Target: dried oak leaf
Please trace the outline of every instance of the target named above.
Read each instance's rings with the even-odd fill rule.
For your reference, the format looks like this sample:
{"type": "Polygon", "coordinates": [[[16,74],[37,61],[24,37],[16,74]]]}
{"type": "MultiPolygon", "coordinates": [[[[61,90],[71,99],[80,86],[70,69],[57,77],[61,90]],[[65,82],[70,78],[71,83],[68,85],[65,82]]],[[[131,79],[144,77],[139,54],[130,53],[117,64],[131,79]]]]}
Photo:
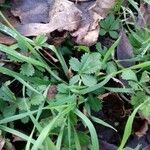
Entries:
{"type": "Polygon", "coordinates": [[[103,19],[114,4],[116,0],[60,0],[43,0],[45,1],[39,0],[32,0],[34,1],[26,0],[28,1],[20,0],[14,0],[14,6],[12,10],[12,13],[20,18],[21,22],[24,25],[17,27],[17,30],[21,33],[26,36],[35,36],[39,34],[48,34],[56,30],[61,31],[69,31],[74,38],[77,43],[87,45],[92,45],[97,42],[98,37],[99,29],[99,20],[103,19]],[[43,21],[41,16],[44,16],[43,21]],[[47,9],[42,9],[45,7],[47,9]],[[48,18],[46,17],[49,16],[48,18]]]}

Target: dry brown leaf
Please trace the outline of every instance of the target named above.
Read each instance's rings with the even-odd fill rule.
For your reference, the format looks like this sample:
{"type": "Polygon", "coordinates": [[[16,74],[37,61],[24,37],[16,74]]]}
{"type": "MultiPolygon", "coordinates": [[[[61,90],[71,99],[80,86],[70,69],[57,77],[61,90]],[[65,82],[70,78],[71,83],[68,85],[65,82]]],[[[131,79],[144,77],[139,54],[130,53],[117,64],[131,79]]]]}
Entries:
{"type": "Polygon", "coordinates": [[[3,4],[5,1],[6,0],[0,0],[0,4],[3,4]]]}
{"type": "Polygon", "coordinates": [[[124,61],[124,60],[133,58],[133,50],[131,45],[125,32],[126,31],[121,31],[120,34],[121,38],[119,43],[117,47],[117,59],[120,60],[120,64],[124,67],[126,68],[131,66],[135,64],[135,62],[131,61],[133,62],[129,61],[124,61]]]}
{"type": "Polygon", "coordinates": [[[144,123],[141,128],[137,131],[136,130],[135,135],[139,137],[139,138],[145,135],[149,128],[148,126],[148,122],[146,121],[144,121],[144,123]]]}
{"type": "Polygon", "coordinates": [[[2,150],[5,144],[5,139],[1,137],[0,138],[0,150],[2,150]]]}
{"type": "Polygon", "coordinates": [[[16,28],[21,33],[26,36],[35,36],[39,34],[45,34],[50,33],[56,30],[61,31],[69,31],[74,38],[77,43],[87,45],[91,45],[95,44],[98,38],[99,28],[99,20],[103,19],[114,4],[116,0],[60,0],[43,0],[45,1],[37,0],[32,0],[34,1],[26,0],[28,1],[20,0],[21,1],[15,0],[14,6],[12,10],[12,11],[14,15],[19,17],[23,25],[16,28]],[[41,17],[43,14],[43,18],[41,17]],[[49,16],[49,18],[46,17],[49,16]]]}
{"type": "Polygon", "coordinates": [[[146,26],[150,27],[150,5],[141,3],[140,8],[141,14],[143,15],[142,17],[139,13],[138,17],[137,21],[138,19],[137,23],[140,27],[144,28],[144,27],[146,23],[146,26]]]}
{"type": "Polygon", "coordinates": [[[58,0],[53,3],[53,8],[49,13],[49,23],[45,24],[41,23],[33,23],[25,24],[17,28],[19,32],[26,36],[35,36],[41,34],[45,34],[50,33],[56,30],[62,31],[64,30],[68,31],[72,31],[78,28],[81,18],[81,12],[76,8],[74,3],[70,2],[67,0],[58,0]]]}
{"type": "Polygon", "coordinates": [[[53,99],[55,96],[57,92],[57,86],[55,85],[51,85],[48,90],[47,95],[47,96],[49,99],[53,99]]]}

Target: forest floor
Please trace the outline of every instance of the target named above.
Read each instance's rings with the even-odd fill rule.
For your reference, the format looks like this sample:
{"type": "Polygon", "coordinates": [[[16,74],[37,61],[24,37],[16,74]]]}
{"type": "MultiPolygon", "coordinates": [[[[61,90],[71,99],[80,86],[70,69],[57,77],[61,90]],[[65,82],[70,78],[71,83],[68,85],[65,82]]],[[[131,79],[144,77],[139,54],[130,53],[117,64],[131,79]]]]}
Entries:
{"type": "Polygon", "coordinates": [[[119,1],[111,0],[11,0],[0,0],[0,150],[150,150],[150,0],[121,0],[119,1]]]}

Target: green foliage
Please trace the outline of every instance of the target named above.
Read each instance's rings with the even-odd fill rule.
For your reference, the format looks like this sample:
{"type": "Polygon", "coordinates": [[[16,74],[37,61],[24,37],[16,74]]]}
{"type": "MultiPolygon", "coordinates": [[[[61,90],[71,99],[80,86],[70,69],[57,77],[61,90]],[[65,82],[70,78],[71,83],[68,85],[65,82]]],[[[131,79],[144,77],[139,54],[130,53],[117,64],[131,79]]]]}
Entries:
{"type": "Polygon", "coordinates": [[[98,99],[91,95],[88,97],[88,102],[87,102],[89,105],[91,109],[92,110],[96,112],[100,111],[102,108],[102,102],[98,99]]]}
{"type": "Polygon", "coordinates": [[[103,36],[107,33],[108,33],[111,38],[116,39],[118,38],[118,34],[117,31],[120,27],[119,23],[119,19],[115,19],[115,16],[112,14],[111,13],[108,17],[100,22],[100,28],[101,26],[100,31],[100,35],[103,36]]]}
{"type": "MultiPolygon", "coordinates": [[[[134,109],[140,105],[141,104],[145,102],[145,100],[146,100],[150,97],[143,92],[138,92],[137,94],[132,96],[131,99],[131,104],[133,105],[134,109]]],[[[149,116],[150,114],[150,110],[149,109],[150,105],[150,101],[148,102],[146,103],[148,104],[146,104],[141,107],[140,107],[139,111],[144,115],[142,116],[149,116]]]]}
{"type": "Polygon", "coordinates": [[[30,64],[26,63],[22,65],[21,66],[20,71],[21,69],[20,73],[27,76],[33,76],[34,72],[35,74],[35,70],[34,67],[30,64]]]}
{"type": "Polygon", "coordinates": [[[93,74],[100,70],[102,65],[101,60],[100,62],[101,55],[98,53],[94,53],[88,54],[90,53],[86,53],[81,57],[81,61],[80,61],[76,58],[71,58],[69,62],[70,66],[72,69],[72,70],[77,72],[79,74],[74,76],[73,76],[70,81],[71,84],[74,84],[78,82],[82,81],[84,85],[89,86],[95,85],[97,82],[96,77],[90,74],[93,74]]]}
{"type": "MultiPolygon", "coordinates": [[[[119,66],[115,56],[115,50],[120,40],[118,37],[118,31],[120,27],[120,20],[115,18],[116,14],[110,14],[105,19],[100,22],[100,35],[103,36],[107,34],[112,38],[117,39],[110,47],[106,47],[99,41],[95,46],[89,47],[82,45],[75,46],[68,39],[58,48],[47,43],[47,39],[44,35],[40,35],[32,39],[29,39],[19,34],[15,29],[11,29],[0,23],[0,31],[1,31],[16,39],[16,44],[9,46],[0,44],[0,51],[7,54],[6,62],[12,62],[20,66],[20,73],[15,69],[6,68],[4,63],[0,67],[0,73],[11,77],[8,82],[2,84],[0,88],[0,129],[5,137],[5,133],[9,133],[17,136],[27,141],[25,150],[40,150],[58,149],[71,150],[80,149],[84,146],[93,150],[99,150],[99,145],[98,136],[94,125],[97,124],[110,128],[116,131],[113,127],[99,118],[93,115],[97,112],[102,111],[103,103],[97,97],[104,94],[109,91],[117,93],[118,95],[127,96],[130,100],[134,112],[129,117],[125,129],[124,135],[119,150],[122,150],[133,130],[131,130],[134,118],[137,112],[139,112],[144,116],[149,116],[150,114],[149,108],[150,104],[149,100],[150,90],[149,84],[150,78],[149,68],[150,64],[149,53],[150,44],[149,31],[148,29],[139,29],[135,28],[133,31],[129,29],[129,38],[134,50],[136,65],[123,69],[119,66]],[[55,64],[51,63],[42,53],[43,47],[59,61],[55,64]],[[19,132],[15,125],[21,122],[24,123],[24,126],[33,125],[31,129],[31,133],[26,132],[24,128],[19,132]],[[87,132],[79,131],[80,126],[84,126],[87,132]],[[114,82],[121,86],[114,88],[113,82],[114,82]],[[19,86],[15,85],[18,80],[20,82],[19,86]],[[48,98],[49,94],[54,96],[52,98],[48,98]],[[56,86],[56,89],[51,89],[52,86],[56,86]],[[120,83],[120,76],[123,80],[120,83]],[[67,58],[71,58],[69,63],[67,58]]],[[[115,8],[115,12],[119,13],[122,2],[121,0],[115,8]]]]}

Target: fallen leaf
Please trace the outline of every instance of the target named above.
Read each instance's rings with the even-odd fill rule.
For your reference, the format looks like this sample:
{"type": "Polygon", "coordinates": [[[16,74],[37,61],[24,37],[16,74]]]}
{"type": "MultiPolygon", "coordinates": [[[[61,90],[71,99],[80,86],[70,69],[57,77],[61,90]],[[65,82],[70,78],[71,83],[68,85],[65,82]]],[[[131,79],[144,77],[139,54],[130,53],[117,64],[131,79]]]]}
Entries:
{"type": "Polygon", "coordinates": [[[52,6],[53,0],[14,0],[13,3],[13,5],[11,11],[15,17],[16,16],[19,17],[20,20],[22,24],[29,23],[48,23],[49,21],[49,10],[53,8],[50,8],[51,4],[52,6]]]}
{"type": "Polygon", "coordinates": [[[117,150],[117,146],[116,146],[105,141],[102,141],[101,139],[100,148],[102,150],[117,150]]]}
{"type": "Polygon", "coordinates": [[[146,24],[147,27],[150,27],[150,5],[149,4],[145,4],[141,2],[140,9],[141,14],[139,14],[137,18],[137,22],[138,26],[142,27],[143,28],[144,28],[146,24]],[[142,13],[142,17],[141,15],[142,13]]]}
{"type": "Polygon", "coordinates": [[[69,31],[74,38],[76,43],[81,44],[87,45],[89,46],[95,44],[98,38],[99,30],[99,21],[105,17],[114,4],[116,0],[95,0],[97,1],[89,0],[56,0],[58,1],[52,0],[49,1],[47,0],[42,1],[38,0],[29,1],[31,0],[24,1],[24,0],[17,1],[19,0],[14,0],[14,7],[13,5],[12,13],[16,16],[20,18],[22,25],[16,28],[19,32],[25,36],[36,36],[40,34],[48,34],[56,30],[60,31],[69,31]]]}
{"type": "Polygon", "coordinates": [[[135,64],[135,62],[133,61],[126,61],[124,60],[133,58],[133,50],[131,45],[125,32],[126,31],[121,31],[120,34],[121,38],[119,43],[117,47],[117,58],[120,62],[120,63],[123,67],[127,68],[135,64]]]}
{"type": "Polygon", "coordinates": [[[5,139],[1,137],[0,138],[0,150],[3,150],[3,148],[5,144],[5,139]]]}
{"type": "Polygon", "coordinates": [[[55,85],[51,85],[48,90],[47,95],[47,96],[49,99],[53,99],[55,96],[57,92],[57,86],[55,85]]]}
{"type": "Polygon", "coordinates": [[[1,4],[5,3],[5,0],[0,0],[0,4],[1,4]]]}
{"type": "MultiPolygon", "coordinates": [[[[57,0],[56,2],[55,0],[52,6],[53,9],[49,11],[49,23],[46,24],[42,23],[37,23],[36,24],[37,20],[34,24],[33,21],[27,24],[25,24],[17,28],[17,30],[23,34],[23,35],[28,36],[35,36],[41,34],[45,34],[50,33],[56,30],[61,31],[65,30],[68,31],[72,31],[76,29],[79,25],[81,18],[81,12],[76,8],[75,4],[67,0],[57,0]]],[[[38,14],[34,13],[34,16],[38,14]]],[[[26,5],[28,4],[26,3],[25,3],[26,5]]],[[[35,5],[34,3],[33,5],[35,5]]],[[[23,21],[23,18],[22,19],[23,21]]]]}
{"type": "Polygon", "coordinates": [[[139,138],[145,135],[147,132],[149,128],[148,126],[148,122],[146,121],[144,121],[144,123],[141,128],[137,131],[136,130],[135,135],[139,137],[139,138]]]}

